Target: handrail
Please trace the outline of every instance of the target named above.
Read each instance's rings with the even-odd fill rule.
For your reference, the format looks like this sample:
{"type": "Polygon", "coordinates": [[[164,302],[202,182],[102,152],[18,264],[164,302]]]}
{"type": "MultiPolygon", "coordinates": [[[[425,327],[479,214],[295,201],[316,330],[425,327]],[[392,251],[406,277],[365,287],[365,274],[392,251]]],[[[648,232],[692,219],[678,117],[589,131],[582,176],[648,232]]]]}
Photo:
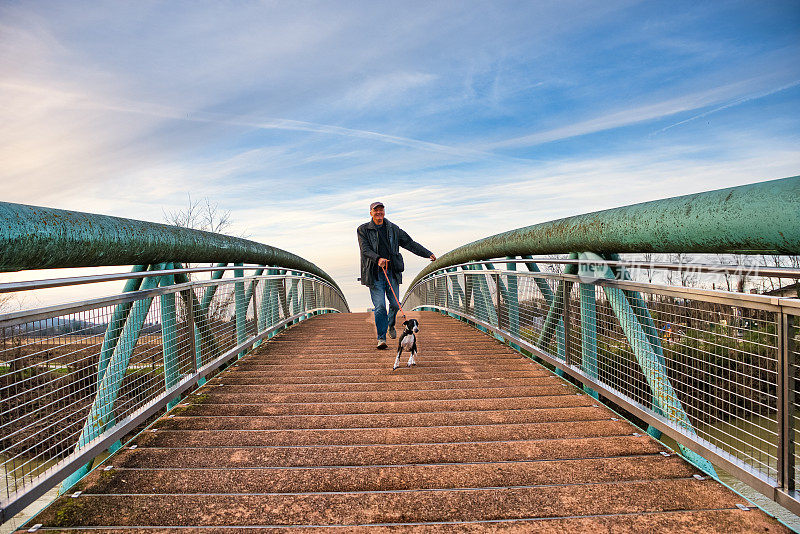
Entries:
{"type": "Polygon", "coordinates": [[[560,377],[568,375],[590,395],[634,415],[648,425],[647,432],[657,438],[664,435],[676,441],[683,456],[715,478],[714,464],[796,514],[800,513],[800,501],[795,490],[795,468],[800,452],[795,443],[795,415],[798,411],[794,378],[800,370],[798,347],[800,336],[800,300],[635,282],[614,278],[610,268],[595,262],[602,267],[579,274],[472,268],[439,272],[410,287],[403,304],[413,311],[431,310],[461,319],[530,357],[550,365],[560,377]]]}
{"type": "Polygon", "coordinates": [[[0,271],[16,271],[30,269],[154,264],[178,261],[186,263],[217,262],[271,265],[310,272],[328,281],[340,290],[334,280],[316,265],[288,251],[246,239],[159,223],[88,213],[4,202],[0,202],[0,271]]]}
{"type": "Polygon", "coordinates": [[[283,329],[319,314],[350,311],[345,298],[337,283],[315,264],[282,249],[226,235],[137,220],[0,202],[0,272],[33,269],[134,265],[132,272],[1,283],[0,294],[113,281],[125,281],[121,294],[0,314],[0,397],[4,398],[0,413],[6,487],[0,490],[0,524],[59,482],[63,493],[91,469],[94,457],[105,450],[116,451],[124,437],[159,411],[172,408],[190,388],[203,385],[208,374],[241,357],[283,329]],[[189,273],[211,273],[210,280],[189,279],[189,273]],[[216,266],[183,268],[186,263],[210,263],[216,266]],[[222,278],[231,269],[234,277],[222,278]]]}
{"type": "Polygon", "coordinates": [[[408,287],[413,286],[429,273],[461,263],[510,256],[569,253],[579,251],[626,253],[647,252],[800,254],[800,176],[786,178],[648,202],[579,215],[524,227],[491,236],[459,247],[443,255],[422,270],[408,287]]]}
{"type": "Polygon", "coordinates": [[[410,284],[402,303],[410,309],[436,311],[462,319],[526,354],[552,365],[559,376],[570,376],[595,398],[603,397],[649,424],[647,432],[657,437],[664,434],[676,440],[683,455],[712,476],[718,476],[712,461],[795,513],[800,512],[800,500],[795,490],[795,467],[800,461],[794,442],[800,354],[800,300],[632,281],[628,269],[644,268],[798,279],[799,269],[740,266],[649,263],[620,260],[619,253],[800,254],[800,176],[787,178],[627,206],[541,223],[494,235],[451,250],[423,269],[410,284]],[[719,438],[711,423],[731,423],[751,426],[753,431],[732,437],[732,445],[719,438]],[[563,272],[542,273],[537,263],[563,264],[563,272]],[[568,253],[570,259],[543,259],[535,256],[568,253]]]}

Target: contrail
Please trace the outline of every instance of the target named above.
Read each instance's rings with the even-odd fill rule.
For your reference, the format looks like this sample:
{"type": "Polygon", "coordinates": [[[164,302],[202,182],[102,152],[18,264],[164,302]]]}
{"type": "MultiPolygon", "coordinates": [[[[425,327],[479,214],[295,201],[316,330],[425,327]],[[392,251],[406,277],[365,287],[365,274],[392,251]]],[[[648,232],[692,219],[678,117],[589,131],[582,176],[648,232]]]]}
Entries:
{"type": "Polygon", "coordinates": [[[670,129],[723,110],[740,105],[747,102],[765,97],[800,85],[800,79],[780,87],[753,95],[746,96],[726,104],[713,109],[691,117],[663,128],[654,132],[654,135],[662,133],[670,129]]]}

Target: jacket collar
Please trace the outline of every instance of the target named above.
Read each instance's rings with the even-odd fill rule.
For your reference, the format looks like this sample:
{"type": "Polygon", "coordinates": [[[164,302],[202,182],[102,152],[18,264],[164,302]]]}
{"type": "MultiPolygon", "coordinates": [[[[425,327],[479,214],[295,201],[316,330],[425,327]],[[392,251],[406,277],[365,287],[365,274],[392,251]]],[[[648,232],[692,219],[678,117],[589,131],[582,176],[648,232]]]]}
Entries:
{"type": "MultiPolygon", "coordinates": [[[[378,230],[378,226],[376,225],[372,219],[371,218],[367,226],[368,229],[377,231],[378,230]]],[[[387,230],[388,230],[391,225],[390,221],[386,218],[384,218],[384,226],[386,226],[387,230]]]]}

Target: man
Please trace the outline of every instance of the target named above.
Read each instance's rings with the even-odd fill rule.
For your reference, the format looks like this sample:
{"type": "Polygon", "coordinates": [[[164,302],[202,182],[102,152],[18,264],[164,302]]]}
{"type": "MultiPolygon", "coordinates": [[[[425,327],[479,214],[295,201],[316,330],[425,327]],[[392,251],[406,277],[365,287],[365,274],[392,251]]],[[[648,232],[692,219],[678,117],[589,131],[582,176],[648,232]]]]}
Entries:
{"type": "Polygon", "coordinates": [[[385,209],[382,202],[373,202],[370,206],[371,221],[361,225],[357,230],[361,261],[361,283],[369,287],[374,310],[374,315],[378,341],[377,349],[387,349],[386,338],[387,331],[391,338],[396,339],[395,320],[399,307],[395,297],[399,298],[399,286],[404,268],[403,258],[399,252],[400,246],[419,256],[436,260],[435,254],[411,239],[407,233],[385,218],[385,209]],[[386,298],[389,303],[388,314],[386,306],[386,298]],[[390,286],[387,282],[387,276],[392,285],[390,286]],[[386,268],[386,276],[382,269],[386,268]]]}

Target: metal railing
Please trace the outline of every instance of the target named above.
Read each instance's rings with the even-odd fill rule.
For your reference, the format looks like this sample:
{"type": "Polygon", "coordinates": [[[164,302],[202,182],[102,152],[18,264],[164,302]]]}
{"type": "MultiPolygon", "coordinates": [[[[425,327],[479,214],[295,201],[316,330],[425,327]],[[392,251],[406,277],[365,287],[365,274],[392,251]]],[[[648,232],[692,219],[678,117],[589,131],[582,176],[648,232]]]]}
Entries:
{"type": "MultiPolygon", "coordinates": [[[[748,189],[768,190],[778,185],[790,196],[773,201],[776,219],[791,226],[770,230],[780,238],[741,235],[739,239],[705,235],[705,244],[678,246],[680,232],[700,237],[691,218],[684,219],[681,228],[665,227],[661,231],[665,238],[642,247],[646,252],[749,252],[800,254],[800,181],[796,178],[685,197],[641,205],[567,219],[490,237],[450,252],[419,274],[408,290],[402,304],[409,309],[439,311],[467,321],[517,349],[552,366],[556,372],[582,384],[586,392],[620,407],[647,424],[649,434],[675,439],[684,457],[715,477],[715,465],[797,514],[800,508],[795,486],[798,470],[796,443],[798,428],[797,392],[800,375],[800,300],[632,281],[627,267],[636,266],[611,253],[571,252],[569,259],[534,259],[530,254],[548,254],[542,242],[554,244],[554,234],[580,226],[575,219],[596,221],[585,230],[593,233],[598,226],[614,227],[617,215],[648,213],[650,219],[666,220],[660,209],[683,205],[692,208],[704,203],[725,219],[725,206],[713,206],[709,199],[740,198],[736,216],[748,220],[764,217],[756,201],[752,211],[744,211],[748,189]],[[506,258],[484,256],[500,250],[511,252],[506,258]],[[540,269],[542,263],[558,264],[561,268],[540,269]]],[[[691,266],[699,272],[736,274],[743,272],[742,266],[706,266],[691,266]]],[[[800,269],[765,269],[761,275],[800,280],[800,269]]],[[[594,250],[610,250],[621,241],[595,234],[594,250]]],[[[571,244],[585,242],[570,231],[561,236],[571,244]]],[[[680,269],[685,266],[654,265],[661,269],[680,269]]],[[[563,253],[566,248],[558,243],[551,252],[563,253]]]]}
{"type": "MultiPolygon", "coordinates": [[[[136,265],[131,273],[0,284],[0,294],[70,285],[125,280],[124,293],[0,315],[0,444],[6,484],[0,495],[1,517],[4,522],[60,482],[61,494],[89,471],[96,457],[119,449],[122,439],[140,430],[151,418],[174,406],[183,394],[204,383],[206,377],[239,358],[282,329],[317,314],[349,311],[344,295],[323,271],[303,259],[265,245],[203,232],[167,227],[169,234],[192,261],[214,261],[221,255],[224,260],[215,267],[185,268],[168,255],[153,263],[136,265]],[[268,265],[225,265],[232,247],[238,247],[243,261],[278,260],[268,265]],[[205,249],[195,255],[192,240],[205,249]],[[207,239],[222,243],[221,249],[209,245],[207,239]],[[197,276],[211,272],[211,279],[201,280],[197,276]]],[[[9,253],[9,249],[27,249],[20,232],[12,236],[0,235],[7,246],[0,255],[3,266],[31,268],[30,259],[9,253]]],[[[95,248],[81,255],[79,263],[103,265],[103,250],[95,248]]],[[[158,238],[163,225],[132,221],[158,238]]],[[[130,260],[135,253],[114,253],[109,261],[130,260]]],[[[67,226],[66,241],[72,239],[74,256],[76,229],[67,226]]],[[[53,266],[74,266],[74,261],[63,258],[53,266]]],[[[152,261],[156,251],[147,251],[140,256],[152,261]]],[[[48,247],[59,252],[49,240],[48,247]]]]}

